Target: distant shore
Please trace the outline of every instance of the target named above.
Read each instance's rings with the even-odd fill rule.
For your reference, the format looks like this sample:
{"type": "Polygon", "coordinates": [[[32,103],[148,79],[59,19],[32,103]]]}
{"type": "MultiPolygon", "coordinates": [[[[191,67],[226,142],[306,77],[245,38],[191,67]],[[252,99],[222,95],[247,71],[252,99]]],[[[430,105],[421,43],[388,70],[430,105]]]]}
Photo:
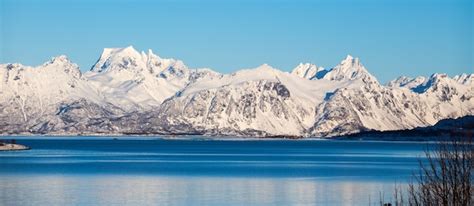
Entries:
{"type": "Polygon", "coordinates": [[[29,147],[22,145],[18,144],[4,143],[0,143],[0,151],[11,151],[22,150],[26,150],[30,149],[29,147]]]}
{"type": "MultiPolygon", "coordinates": [[[[474,133],[474,116],[467,116],[457,119],[448,119],[442,120],[431,126],[403,130],[385,131],[380,131],[363,129],[357,133],[332,136],[323,136],[319,137],[290,135],[269,135],[264,133],[240,134],[211,134],[203,132],[190,132],[172,133],[168,132],[162,133],[153,133],[147,132],[141,133],[137,132],[133,133],[65,133],[38,134],[30,133],[6,134],[0,134],[0,150],[6,150],[1,148],[6,146],[1,146],[1,137],[12,138],[36,136],[65,137],[86,137],[90,136],[105,137],[112,137],[115,139],[121,137],[154,137],[159,136],[166,139],[205,139],[209,140],[214,139],[237,139],[241,140],[256,139],[267,139],[312,140],[358,140],[381,141],[438,141],[449,140],[453,137],[471,137],[474,133]]],[[[15,142],[5,142],[2,144],[15,144],[15,142]]]]}

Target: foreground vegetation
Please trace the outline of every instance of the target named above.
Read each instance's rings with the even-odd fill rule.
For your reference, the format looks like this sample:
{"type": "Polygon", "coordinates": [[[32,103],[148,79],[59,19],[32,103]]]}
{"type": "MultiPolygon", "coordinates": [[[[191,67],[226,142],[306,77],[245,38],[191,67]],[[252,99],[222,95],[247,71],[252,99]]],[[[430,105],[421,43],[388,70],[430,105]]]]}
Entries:
{"type": "Polygon", "coordinates": [[[396,186],[393,195],[394,202],[386,203],[381,197],[379,204],[386,206],[402,206],[406,205],[413,206],[465,206],[474,205],[474,192],[473,181],[474,177],[473,173],[474,163],[474,147],[472,135],[460,137],[453,137],[448,141],[439,142],[435,147],[428,148],[425,152],[426,161],[420,161],[420,168],[418,172],[413,175],[413,179],[405,189],[400,186],[396,186]]]}

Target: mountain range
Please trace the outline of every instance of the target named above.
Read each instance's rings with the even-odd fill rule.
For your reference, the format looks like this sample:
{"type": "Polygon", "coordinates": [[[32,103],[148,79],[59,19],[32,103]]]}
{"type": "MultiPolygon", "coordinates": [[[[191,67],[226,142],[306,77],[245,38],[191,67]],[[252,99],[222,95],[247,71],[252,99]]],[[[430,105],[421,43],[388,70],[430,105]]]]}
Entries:
{"type": "Polygon", "coordinates": [[[284,72],[265,64],[255,68],[242,70],[229,74],[222,74],[206,68],[190,69],[180,60],[162,58],[152,52],[139,52],[130,46],[125,48],[104,49],[102,54],[89,71],[82,73],[77,64],[72,63],[64,54],[36,67],[25,66],[17,63],[0,65],[0,134],[7,135],[15,134],[24,135],[40,134],[55,135],[117,135],[126,134],[149,135],[166,135],[189,134],[264,137],[279,136],[302,137],[329,137],[359,133],[365,131],[386,131],[403,130],[434,125],[440,120],[474,115],[474,74],[462,74],[451,78],[445,74],[434,74],[429,77],[400,77],[383,86],[373,77],[358,59],[349,55],[337,65],[328,69],[307,63],[298,64],[291,72],[284,72]]]}

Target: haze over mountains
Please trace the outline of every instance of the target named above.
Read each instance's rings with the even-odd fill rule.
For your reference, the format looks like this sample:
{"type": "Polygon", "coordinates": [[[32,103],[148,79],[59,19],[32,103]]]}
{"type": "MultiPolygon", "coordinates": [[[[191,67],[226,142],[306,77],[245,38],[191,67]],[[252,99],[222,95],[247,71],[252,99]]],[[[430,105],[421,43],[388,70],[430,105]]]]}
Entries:
{"type": "Polygon", "coordinates": [[[90,71],[83,73],[65,56],[56,57],[40,66],[32,67],[16,64],[0,64],[0,134],[59,134],[74,135],[83,134],[196,134],[215,135],[327,137],[355,133],[368,130],[399,130],[432,125],[443,119],[474,115],[474,74],[461,74],[452,78],[444,74],[434,74],[429,77],[400,77],[383,86],[367,70],[357,57],[348,56],[333,68],[327,69],[311,64],[300,63],[291,73],[281,71],[265,64],[253,69],[244,69],[231,74],[223,74],[207,69],[190,69],[180,60],[160,58],[151,51],[139,52],[130,47],[105,50],[90,71]]]}

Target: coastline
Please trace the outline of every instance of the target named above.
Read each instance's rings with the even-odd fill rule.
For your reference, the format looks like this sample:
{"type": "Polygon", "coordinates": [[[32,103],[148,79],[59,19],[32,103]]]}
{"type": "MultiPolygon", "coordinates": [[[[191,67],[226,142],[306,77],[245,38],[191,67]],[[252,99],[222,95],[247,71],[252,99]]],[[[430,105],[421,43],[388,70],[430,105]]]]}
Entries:
{"type": "Polygon", "coordinates": [[[0,134],[0,140],[3,138],[16,139],[24,137],[28,138],[31,137],[60,137],[83,138],[110,137],[114,139],[131,138],[156,139],[154,138],[169,140],[259,140],[312,140],[357,141],[403,141],[418,142],[445,141],[451,139],[451,137],[470,136],[474,135],[474,116],[467,116],[457,119],[447,119],[439,121],[437,124],[431,126],[402,130],[383,131],[369,130],[364,130],[351,134],[328,136],[304,136],[257,134],[221,134],[200,132],[180,133],[171,133],[167,132],[163,133],[97,133],[90,132],[78,133],[61,133],[57,132],[51,133],[22,133],[12,134],[4,133],[0,134]]]}
{"type": "Polygon", "coordinates": [[[27,150],[32,149],[28,147],[23,145],[18,144],[4,143],[0,143],[0,151],[14,151],[23,150],[27,150]]]}
{"type": "Polygon", "coordinates": [[[240,136],[218,136],[196,135],[178,135],[174,136],[166,135],[99,135],[96,136],[92,135],[85,135],[81,136],[73,135],[67,135],[63,136],[59,135],[23,135],[21,136],[0,136],[0,141],[3,138],[7,138],[11,139],[12,137],[17,140],[30,140],[34,139],[41,140],[56,140],[54,139],[63,140],[67,139],[70,140],[111,140],[115,141],[128,140],[153,141],[159,140],[170,141],[287,141],[291,142],[296,141],[326,141],[349,142],[421,142],[427,143],[438,141],[438,137],[426,138],[427,139],[413,138],[397,139],[375,138],[354,138],[344,137],[322,138],[309,137],[305,138],[289,138],[277,137],[279,138],[240,136]]]}

